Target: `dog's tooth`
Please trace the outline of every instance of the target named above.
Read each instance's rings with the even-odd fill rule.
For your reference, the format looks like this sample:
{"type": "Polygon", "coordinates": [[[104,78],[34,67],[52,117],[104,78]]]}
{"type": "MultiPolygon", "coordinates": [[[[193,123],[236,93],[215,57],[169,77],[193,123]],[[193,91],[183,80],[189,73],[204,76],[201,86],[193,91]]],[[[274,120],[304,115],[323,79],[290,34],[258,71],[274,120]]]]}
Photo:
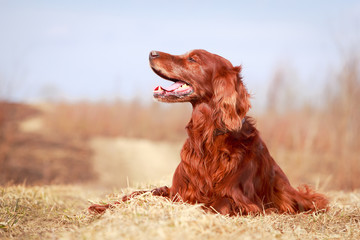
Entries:
{"type": "Polygon", "coordinates": [[[154,90],[154,92],[162,92],[163,90],[161,86],[157,86],[154,90]]]}

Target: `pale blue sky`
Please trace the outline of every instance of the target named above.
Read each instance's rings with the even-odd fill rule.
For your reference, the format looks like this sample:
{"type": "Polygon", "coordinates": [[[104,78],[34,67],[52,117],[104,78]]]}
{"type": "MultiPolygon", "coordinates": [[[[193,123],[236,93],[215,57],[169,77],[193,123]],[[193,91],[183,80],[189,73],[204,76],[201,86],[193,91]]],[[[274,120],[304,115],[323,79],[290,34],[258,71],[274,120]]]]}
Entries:
{"type": "Polygon", "coordinates": [[[148,66],[148,53],[152,50],[159,50],[179,55],[192,49],[201,48],[220,55],[228,59],[235,65],[242,64],[244,80],[249,90],[253,93],[255,102],[264,102],[267,87],[279,63],[289,65],[297,74],[303,88],[312,88],[313,94],[320,89],[330,69],[339,64],[342,57],[339,50],[344,45],[354,44],[353,39],[360,35],[353,32],[360,32],[360,1],[341,0],[333,1],[264,1],[141,1],[35,1],[0,0],[0,77],[17,85],[12,88],[11,97],[20,100],[39,100],[47,94],[56,94],[50,90],[55,86],[64,98],[71,99],[89,99],[93,100],[117,97],[129,98],[139,96],[146,101],[152,100],[152,88],[159,84],[167,85],[155,75],[148,66]]]}

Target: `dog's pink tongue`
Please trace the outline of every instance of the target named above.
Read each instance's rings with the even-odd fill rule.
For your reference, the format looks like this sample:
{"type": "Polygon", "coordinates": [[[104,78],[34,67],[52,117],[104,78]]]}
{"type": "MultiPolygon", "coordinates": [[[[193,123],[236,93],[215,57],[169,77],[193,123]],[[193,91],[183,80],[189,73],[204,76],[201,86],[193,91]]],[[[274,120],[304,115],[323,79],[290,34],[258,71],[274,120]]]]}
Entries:
{"type": "Polygon", "coordinates": [[[170,86],[165,88],[164,86],[163,88],[164,90],[169,91],[173,91],[178,88],[182,86],[184,83],[185,85],[185,83],[181,81],[178,81],[174,83],[170,86]]]}

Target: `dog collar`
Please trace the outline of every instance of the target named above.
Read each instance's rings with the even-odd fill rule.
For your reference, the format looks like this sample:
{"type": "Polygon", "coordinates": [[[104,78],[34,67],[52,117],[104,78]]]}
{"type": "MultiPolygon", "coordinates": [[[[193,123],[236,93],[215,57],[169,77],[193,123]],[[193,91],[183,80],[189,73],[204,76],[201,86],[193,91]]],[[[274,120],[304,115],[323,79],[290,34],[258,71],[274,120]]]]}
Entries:
{"type": "MultiPolygon", "coordinates": [[[[226,129],[225,130],[219,129],[215,129],[214,132],[213,136],[215,136],[213,137],[219,136],[230,132],[232,132],[226,129]]],[[[245,121],[245,116],[242,120],[242,125],[244,124],[246,120],[245,121]]],[[[240,128],[239,132],[241,130],[240,128]]]]}

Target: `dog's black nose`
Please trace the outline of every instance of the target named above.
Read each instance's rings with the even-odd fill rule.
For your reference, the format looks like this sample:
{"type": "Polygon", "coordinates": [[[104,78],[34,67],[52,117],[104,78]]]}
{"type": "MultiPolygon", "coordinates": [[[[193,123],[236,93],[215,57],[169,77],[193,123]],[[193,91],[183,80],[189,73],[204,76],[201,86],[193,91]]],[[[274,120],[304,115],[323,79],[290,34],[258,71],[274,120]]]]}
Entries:
{"type": "Polygon", "coordinates": [[[149,55],[149,58],[152,59],[156,58],[160,56],[158,52],[156,51],[151,51],[149,55]]]}

